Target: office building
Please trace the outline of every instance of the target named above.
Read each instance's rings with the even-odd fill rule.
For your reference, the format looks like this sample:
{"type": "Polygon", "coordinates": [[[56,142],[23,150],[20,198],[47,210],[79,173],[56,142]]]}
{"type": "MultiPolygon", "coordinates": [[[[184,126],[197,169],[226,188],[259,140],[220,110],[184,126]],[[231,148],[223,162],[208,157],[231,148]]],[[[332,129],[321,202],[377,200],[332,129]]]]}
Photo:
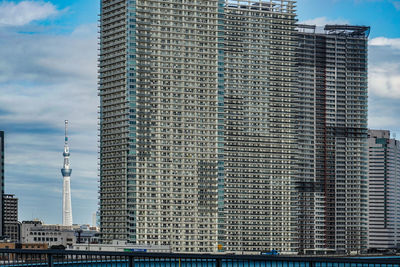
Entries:
{"type": "Polygon", "coordinates": [[[21,242],[24,243],[40,244],[44,243],[51,247],[58,247],[63,246],[64,248],[71,249],[73,245],[80,244],[91,244],[98,243],[99,239],[99,233],[97,227],[91,227],[88,225],[76,225],[68,226],[56,224],[45,224],[37,219],[32,221],[23,221],[21,225],[21,242]]]}
{"type": "Polygon", "coordinates": [[[0,236],[3,236],[4,219],[3,210],[3,199],[2,197],[4,193],[4,158],[5,150],[4,135],[4,131],[0,131],[0,195],[1,193],[0,202],[0,236]]]}
{"type": "Polygon", "coordinates": [[[314,26],[299,25],[298,73],[299,77],[299,151],[299,252],[306,254],[346,253],[365,250],[367,243],[367,109],[367,60],[369,27],[342,25],[328,25],[321,29],[314,26]]]}
{"type": "Polygon", "coordinates": [[[400,141],[390,137],[390,131],[384,130],[369,130],[368,143],[369,152],[368,159],[368,181],[369,187],[368,238],[368,247],[371,249],[384,249],[399,248],[400,244],[400,141]]]}
{"type": "Polygon", "coordinates": [[[11,241],[12,242],[19,242],[20,240],[20,224],[18,220],[18,197],[17,199],[14,195],[8,194],[4,194],[3,197],[3,210],[4,226],[3,235],[6,239],[11,241]]]}
{"type": "Polygon", "coordinates": [[[173,252],[255,251],[277,249],[283,253],[295,253],[297,249],[296,186],[296,91],[295,50],[296,46],[295,23],[295,0],[244,1],[204,0],[160,1],[139,0],[133,1],[112,1],[102,0],[101,4],[100,69],[99,93],[100,97],[100,212],[101,238],[104,243],[110,243],[114,240],[125,240],[137,244],[170,246],[173,252]]]}
{"type": "Polygon", "coordinates": [[[79,228],[79,226],[72,226],[56,225],[44,224],[43,222],[36,220],[32,221],[23,221],[21,225],[21,243],[37,244],[41,244],[46,243],[49,247],[54,246],[58,246],[62,245],[65,248],[71,248],[75,244],[77,239],[75,233],[79,228]]]}

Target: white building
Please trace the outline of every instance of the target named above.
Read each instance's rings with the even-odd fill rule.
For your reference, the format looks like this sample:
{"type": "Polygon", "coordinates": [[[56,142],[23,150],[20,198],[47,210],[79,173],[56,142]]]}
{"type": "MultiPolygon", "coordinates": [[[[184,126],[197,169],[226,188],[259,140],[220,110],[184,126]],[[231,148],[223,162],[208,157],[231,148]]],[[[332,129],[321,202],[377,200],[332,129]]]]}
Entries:
{"type": "Polygon", "coordinates": [[[69,248],[73,245],[79,242],[82,243],[94,242],[98,242],[97,232],[98,234],[97,227],[90,227],[86,225],[79,225],[67,226],[61,225],[43,224],[41,221],[35,220],[33,221],[23,221],[21,225],[21,242],[24,243],[33,243],[31,244],[47,243],[49,247],[62,245],[67,248],[69,248]]]}
{"type": "Polygon", "coordinates": [[[75,230],[71,226],[55,225],[50,225],[44,224],[40,221],[23,221],[21,227],[21,243],[46,243],[50,246],[48,247],[62,245],[65,247],[69,247],[76,243],[75,230]]]}
{"type": "Polygon", "coordinates": [[[368,142],[369,148],[369,211],[368,226],[369,230],[368,243],[369,248],[383,249],[398,248],[400,245],[400,141],[390,138],[390,132],[386,130],[370,130],[368,142]]]}
{"type": "Polygon", "coordinates": [[[125,241],[117,240],[113,240],[111,244],[95,244],[91,243],[81,244],[76,244],[68,250],[89,251],[104,251],[125,252],[139,252],[170,253],[171,251],[169,246],[151,245],[142,245],[132,244],[125,241]]]}

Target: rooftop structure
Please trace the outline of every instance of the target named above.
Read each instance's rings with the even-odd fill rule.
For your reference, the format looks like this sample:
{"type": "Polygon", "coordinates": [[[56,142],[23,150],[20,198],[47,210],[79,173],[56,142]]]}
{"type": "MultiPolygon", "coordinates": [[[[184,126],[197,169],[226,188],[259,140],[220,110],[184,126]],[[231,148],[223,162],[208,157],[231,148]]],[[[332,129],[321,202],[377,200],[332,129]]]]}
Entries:
{"type": "Polygon", "coordinates": [[[331,35],[339,35],[346,36],[361,37],[368,38],[370,33],[370,27],[368,26],[364,26],[342,25],[327,25],[323,27],[318,26],[314,25],[298,24],[296,24],[297,28],[298,31],[302,33],[322,34],[331,35]]]}

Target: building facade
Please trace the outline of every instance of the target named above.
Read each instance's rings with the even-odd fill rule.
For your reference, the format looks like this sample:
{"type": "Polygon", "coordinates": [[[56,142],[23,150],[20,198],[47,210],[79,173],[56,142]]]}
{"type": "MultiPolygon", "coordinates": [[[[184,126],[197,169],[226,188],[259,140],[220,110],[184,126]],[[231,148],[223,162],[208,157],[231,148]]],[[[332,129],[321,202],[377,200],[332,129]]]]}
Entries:
{"type": "Polygon", "coordinates": [[[223,127],[218,148],[224,152],[219,154],[218,170],[221,183],[223,200],[219,217],[223,222],[220,228],[222,241],[225,250],[231,252],[255,251],[276,249],[283,253],[294,253],[297,249],[297,230],[295,182],[297,168],[296,163],[296,113],[297,109],[295,48],[296,46],[294,1],[226,1],[223,11],[223,31],[219,32],[218,52],[219,98],[223,98],[223,104],[219,114],[219,127],[223,127]]]}
{"type": "Polygon", "coordinates": [[[368,162],[369,178],[368,176],[369,188],[368,239],[368,247],[372,249],[384,249],[399,248],[400,244],[400,141],[390,137],[390,131],[384,130],[369,130],[368,142],[369,150],[368,162]]]}
{"type": "Polygon", "coordinates": [[[20,224],[18,220],[18,197],[17,199],[14,195],[8,194],[4,194],[3,197],[3,211],[4,211],[3,215],[4,221],[3,236],[10,240],[12,242],[19,242],[20,240],[20,224]]]}
{"type": "MultiPolygon", "coordinates": [[[[66,248],[71,248],[76,242],[76,237],[75,233],[77,229],[70,226],[56,225],[50,225],[44,224],[40,221],[23,221],[21,225],[21,243],[37,244],[41,244],[46,243],[49,247],[54,246],[58,246],[62,245],[66,248]]],[[[79,228],[79,226],[76,227],[79,228]]]]}
{"type": "Polygon", "coordinates": [[[170,246],[154,245],[133,245],[126,241],[114,240],[111,244],[105,244],[89,243],[75,244],[71,250],[86,251],[104,251],[125,252],[138,252],[161,253],[170,253],[170,246]]]}
{"type": "Polygon", "coordinates": [[[297,249],[295,197],[296,102],[295,65],[295,1],[288,0],[248,1],[203,0],[163,1],[135,0],[112,1],[102,0],[101,5],[100,68],[99,94],[100,98],[100,215],[102,242],[110,243],[114,240],[126,240],[138,244],[170,246],[173,252],[255,251],[273,249],[286,253],[294,253],[297,249]]]}
{"type": "Polygon", "coordinates": [[[299,87],[299,128],[298,132],[299,174],[298,188],[299,200],[299,252],[306,254],[319,254],[365,250],[367,243],[367,110],[368,105],[367,66],[367,41],[370,27],[339,25],[325,26],[322,31],[314,26],[299,25],[298,65],[299,87]]]}
{"type": "Polygon", "coordinates": [[[3,199],[2,197],[4,193],[4,157],[5,159],[4,153],[5,155],[4,131],[0,131],[0,195],[1,193],[0,202],[0,236],[3,236],[4,220],[3,216],[4,217],[3,213],[4,213],[3,203],[3,199]]]}

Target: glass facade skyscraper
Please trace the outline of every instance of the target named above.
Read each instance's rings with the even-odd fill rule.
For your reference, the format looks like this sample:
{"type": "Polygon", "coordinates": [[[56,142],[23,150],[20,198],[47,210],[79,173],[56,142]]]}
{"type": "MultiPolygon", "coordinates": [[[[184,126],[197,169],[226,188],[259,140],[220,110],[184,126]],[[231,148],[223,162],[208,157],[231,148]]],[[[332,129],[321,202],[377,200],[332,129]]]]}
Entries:
{"type": "Polygon", "coordinates": [[[262,250],[275,248],[287,253],[296,252],[296,222],[294,201],[295,185],[295,95],[295,1],[278,0],[258,1],[186,0],[154,1],[150,0],[110,1],[102,0],[101,5],[100,71],[100,220],[103,243],[118,238],[141,244],[170,245],[173,251],[201,252],[262,250]]]}

